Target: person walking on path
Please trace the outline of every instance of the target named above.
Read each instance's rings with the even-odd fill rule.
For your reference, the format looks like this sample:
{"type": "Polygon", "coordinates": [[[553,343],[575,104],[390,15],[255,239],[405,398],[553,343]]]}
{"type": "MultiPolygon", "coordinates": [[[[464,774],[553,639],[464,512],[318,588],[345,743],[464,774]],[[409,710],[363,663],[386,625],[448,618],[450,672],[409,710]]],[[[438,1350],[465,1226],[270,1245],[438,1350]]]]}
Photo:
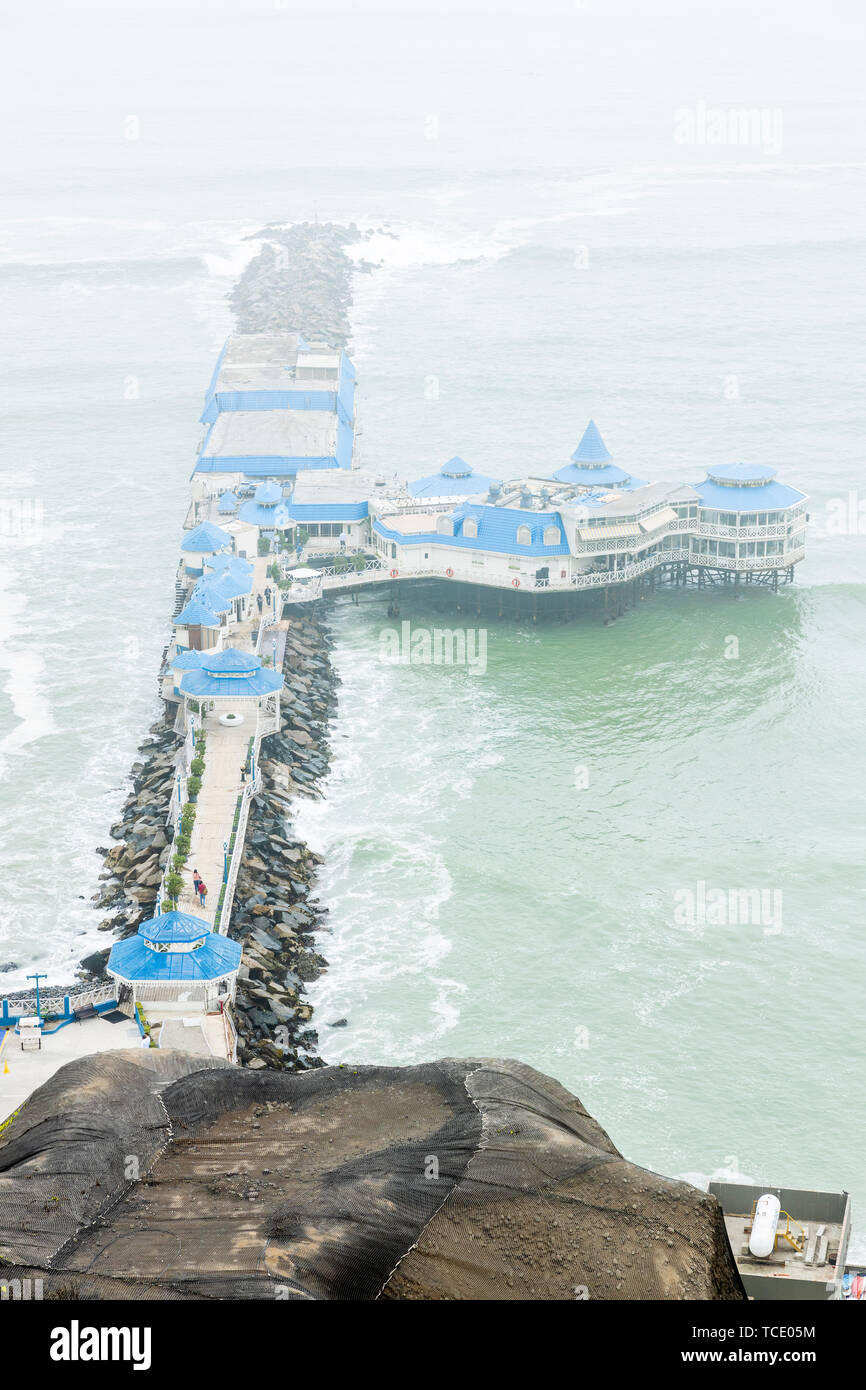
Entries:
{"type": "Polygon", "coordinates": [[[257,601],[258,611],[261,615],[263,604],[262,594],[258,593],[256,597],[257,597],[257,601]]]}
{"type": "Polygon", "coordinates": [[[199,879],[198,886],[199,900],[202,907],[206,906],[207,889],[203,880],[199,879]]]}
{"type": "Polygon", "coordinates": [[[344,529],[340,534],[339,538],[340,552],[344,553],[346,552],[348,537],[347,533],[344,529]]]}
{"type": "Polygon", "coordinates": [[[194,893],[198,896],[200,892],[201,879],[197,869],[194,869],[193,874],[193,881],[194,893]]]}

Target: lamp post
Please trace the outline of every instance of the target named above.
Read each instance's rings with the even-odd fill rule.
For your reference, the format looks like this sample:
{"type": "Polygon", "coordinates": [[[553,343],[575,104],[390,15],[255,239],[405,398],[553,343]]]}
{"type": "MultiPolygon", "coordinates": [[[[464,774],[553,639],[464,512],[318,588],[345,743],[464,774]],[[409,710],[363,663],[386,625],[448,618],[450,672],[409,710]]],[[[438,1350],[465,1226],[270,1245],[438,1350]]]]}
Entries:
{"type": "Polygon", "coordinates": [[[195,748],[195,719],[194,714],[190,713],[190,725],[192,745],[193,749],[195,748]]]}
{"type": "Polygon", "coordinates": [[[255,747],[254,743],[250,753],[251,759],[251,784],[254,789],[256,773],[255,764],[255,747]]]}
{"type": "Polygon", "coordinates": [[[177,787],[178,809],[178,815],[179,817],[182,809],[181,782],[181,776],[179,771],[177,774],[177,787]]]}
{"type": "Polygon", "coordinates": [[[228,841],[224,841],[224,866],[223,883],[226,884],[228,876],[228,841]]]}
{"type": "Polygon", "coordinates": [[[36,992],[36,1015],[39,1020],[41,1017],[39,983],[40,979],[47,978],[47,975],[37,972],[32,975],[27,975],[27,979],[34,979],[36,992]]]}

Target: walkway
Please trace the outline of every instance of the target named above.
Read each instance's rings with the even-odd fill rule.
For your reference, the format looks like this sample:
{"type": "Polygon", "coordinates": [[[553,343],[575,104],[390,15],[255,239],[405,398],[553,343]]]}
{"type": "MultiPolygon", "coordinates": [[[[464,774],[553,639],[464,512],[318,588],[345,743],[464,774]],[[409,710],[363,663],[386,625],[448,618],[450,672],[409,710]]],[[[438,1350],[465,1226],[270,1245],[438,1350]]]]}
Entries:
{"type": "MultiPolygon", "coordinates": [[[[248,744],[256,729],[256,709],[248,704],[245,709],[239,705],[236,712],[244,715],[241,725],[229,727],[220,724],[216,711],[208,715],[205,724],[206,739],[205,766],[201,790],[196,803],[196,817],[191,838],[191,852],[183,873],[184,886],[178,906],[213,923],[218,904],[224,869],[223,844],[230,841],[236,804],[242,788],[242,770],[246,764],[248,744]],[[206,907],[200,908],[192,886],[193,872],[196,868],[208,889],[206,907]]],[[[220,713],[229,712],[224,706],[220,713]]]]}

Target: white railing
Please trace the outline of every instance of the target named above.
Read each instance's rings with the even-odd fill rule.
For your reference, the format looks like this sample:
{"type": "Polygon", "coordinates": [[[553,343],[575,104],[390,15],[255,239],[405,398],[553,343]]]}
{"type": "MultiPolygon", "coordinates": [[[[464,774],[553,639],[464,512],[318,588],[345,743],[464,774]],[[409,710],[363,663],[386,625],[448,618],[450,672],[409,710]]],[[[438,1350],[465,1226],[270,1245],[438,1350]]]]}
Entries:
{"type": "Polygon", "coordinates": [[[730,526],[703,522],[694,527],[695,533],[701,536],[708,536],[734,540],[741,539],[784,538],[787,530],[787,523],[741,526],[730,526]]]}
{"type": "Polygon", "coordinates": [[[220,1000],[220,1010],[223,1019],[227,1058],[234,1064],[237,1059],[237,1032],[227,1002],[220,1000]]]}
{"type": "Polygon", "coordinates": [[[257,776],[255,782],[245,784],[242,793],[240,811],[237,827],[233,832],[235,841],[229,863],[227,876],[218,910],[218,920],[214,929],[224,936],[228,931],[237,879],[244,851],[246,829],[252,797],[262,788],[261,779],[257,776]]]}
{"type": "Polygon", "coordinates": [[[789,551],[779,555],[732,557],[703,554],[692,551],[688,557],[692,564],[706,568],[719,568],[736,571],[785,569],[805,558],[805,547],[793,551],[789,551]]]}
{"type": "MultiPolygon", "coordinates": [[[[72,1009],[80,1008],[90,1004],[97,1005],[117,998],[118,986],[114,983],[108,985],[93,986],[83,985],[58,989],[54,987],[46,991],[39,990],[39,1007],[41,1015],[54,1014],[64,1015],[65,999],[68,998],[72,1009]]],[[[10,1007],[10,1013],[25,1015],[36,1013],[37,1002],[35,994],[18,997],[8,996],[7,1001],[10,1007]]]]}

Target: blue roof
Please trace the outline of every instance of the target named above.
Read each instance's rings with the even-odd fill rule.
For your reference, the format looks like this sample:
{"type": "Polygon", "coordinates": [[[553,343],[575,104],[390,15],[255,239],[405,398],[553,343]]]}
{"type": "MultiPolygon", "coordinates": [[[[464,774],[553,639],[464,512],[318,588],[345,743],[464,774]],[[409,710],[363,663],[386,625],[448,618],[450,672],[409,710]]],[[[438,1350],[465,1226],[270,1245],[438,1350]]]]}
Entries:
{"type": "Polygon", "coordinates": [[[576,463],[597,464],[611,462],[612,456],[606,447],[594,420],[590,419],[579,444],[571,456],[572,461],[576,463]]]}
{"type": "Polygon", "coordinates": [[[271,694],[283,687],[283,678],[281,673],[271,668],[262,667],[249,674],[241,673],[234,677],[226,675],[212,675],[203,670],[191,670],[184,675],[179,688],[181,693],[195,697],[257,697],[271,694]]]}
{"type": "Polygon", "coordinates": [[[776,476],[776,470],[772,468],[739,462],[732,464],[716,466],[707,469],[707,477],[712,481],[730,485],[743,484],[750,485],[768,483],[776,476]]]}
{"type": "Polygon", "coordinates": [[[261,505],[258,501],[250,500],[242,505],[238,514],[240,520],[263,529],[275,529],[284,528],[292,524],[292,517],[284,501],[277,505],[261,505]]]}
{"type": "Polygon", "coordinates": [[[204,521],[188,532],[181,544],[181,551],[191,551],[200,553],[217,551],[231,544],[231,537],[229,533],[209,521],[204,521]]]}
{"type": "Polygon", "coordinates": [[[226,552],[221,552],[205,559],[205,568],[211,573],[205,577],[230,575],[232,579],[245,581],[252,580],[254,573],[254,567],[252,563],[234,555],[230,555],[226,552]]]}
{"type": "Polygon", "coordinates": [[[175,910],[158,915],[141,923],[137,932],[146,940],[163,943],[170,942],[188,943],[212,932],[212,926],[205,920],[195,916],[175,910]]]}
{"type": "Polygon", "coordinates": [[[552,475],[553,479],[560,482],[584,487],[607,486],[621,486],[631,484],[639,486],[645,485],[639,480],[632,480],[629,474],[614,464],[601,464],[595,467],[570,463],[555,471],[552,475]]]}
{"type": "Polygon", "coordinates": [[[232,491],[228,490],[219,497],[218,510],[221,513],[232,513],[236,508],[238,504],[238,498],[232,491]]]}
{"type": "Polygon", "coordinates": [[[233,598],[240,596],[234,591],[238,588],[228,577],[218,576],[210,576],[198,581],[193,591],[193,599],[197,598],[216,613],[224,613],[231,610],[233,598]]]}
{"type": "Polygon", "coordinates": [[[255,671],[261,668],[262,664],[261,658],[252,653],[244,652],[237,648],[227,647],[220,651],[210,654],[206,652],[202,653],[201,668],[209,673],[234,672],[248,672],[255,671]]]}
{"type": "Polygon", "coordinates": [[[446,496],[462,496],[478,494],[486,491],[492,486],[499,486],[502,481],[476,472],[463,460],[458,456],[454,456],[440,467],[438,472],[408,484],[408,489],[411,495],[417,497],[446,496]]]}
{"type": "Polygon", "coordinates": [[[736,486],[721,484],[708,480],[694,485],[703,507],[732,512],[750,512],[785,509],[805,499],[805,494],[794,488],[775,482],[758,485],[736,486]]]}
{"type": "Polygon", "coordinates": [[[434,531],[425,533],[404,533],[388,528],[382,521],[374,520],[373,529],[384,537],[406,544],[423,544],[434,543],[519,556],[543,557],[569,553],[564,526],[559,512],[538,512],[481,504],[465,504],[452,514],[456,533],[451,536],[434,531]],[[553,545],[544,545],[543,538],[544,530],[555,525],[559,532],[559,541],[553,545]],[[474,519],[479,527],[477,537],[464,536],[461,531],[466,518],[474,519]],[[531,538],[530,545],[517,543],[517,528],[524,525],[529,526],[531,538]]]}
{"type": "Polygon", "coordinates": [[[220,619],[211,608],[196,595],[194,595],[174,620],[174,625],[187,626],[199,626],[216,628],[220,627],[220,619]]]}
{"type": "Polygon", "coordinates": [[[201,650],[188,649],[181,652],[177,652],[170,662],[171,668],[184,671],[194,669],[200,669],[204,654],[201,650]]]}
{"type": "Polygon", "coordinates": [[[197,949],[182,951],[158,951],[150,948],[141,934],[116,943],[112,947],[106,968],[112,974],[128,982],[154,981],[158,982],[207,981],[221,979],[236,971],[240,963],[242,951],[241,943],[210,931],[209,924],[203,923],[199,935],[207,934],[203,945],[197,949]]]}
{"type": "Polygon", "coordinates": [[[266,481],[257,485],[254,495],[255,501],[264,506],[276,504],[283,500],[282,488],[272,481],[266,481]]]}

